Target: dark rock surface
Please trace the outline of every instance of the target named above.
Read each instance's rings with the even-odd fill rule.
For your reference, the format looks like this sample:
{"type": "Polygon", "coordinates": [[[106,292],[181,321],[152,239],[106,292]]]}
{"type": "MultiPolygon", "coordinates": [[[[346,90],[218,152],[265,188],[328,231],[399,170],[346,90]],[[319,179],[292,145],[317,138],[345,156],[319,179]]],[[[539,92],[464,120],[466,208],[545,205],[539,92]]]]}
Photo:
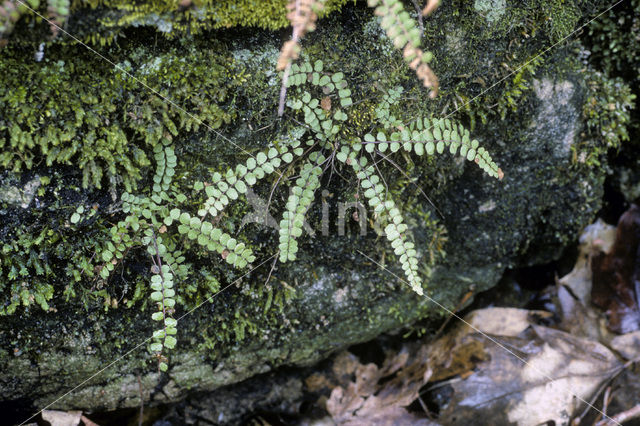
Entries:
{"type": "MultiPolygon", "coordinates": [[[[521,9],[494,10],[489,14],[469,6],[447,5],[430,20],[426,36],[436,55],[434,69],[441,79],[442,97],[431,102],[381,33],[369,9],[349,6],[325,19],[305,44],[305,53],[332,69],[343,71],[352,88],[355,102],[364,101],[357,114],[366,113],[366,99],[400,83],[406,88],[404,115],[444,115],[477,94],[480,100],[451,117],[473,125],[472,135],[491,152],[506,174],[502,181],[491,180],[468,162],[446,155],[433,159],[394,158],[404,172],[386,163],[380,165],[413,233],[425,266],[434,255],[435,265],[424,269],[429,297],[451,309],[470,288],[480,292],[495,285],[506,268],[552,261],[600,209],[605,166],[582,163],[576,153],[599,150],[598,141],[585,145],[581,135],[587,130],[582,110],[590,91],[578,44],[555,48],[524,78],[525,86],[516,97],[511,78],[493,94],[481,92],[502,74],[500,63],[510,58],[512,69],[550,42],[552,31],[543,31],[528,40],[499,25],[512,14],[525,22],[521,9]],[[517,98],[513,106],[504,104],[507,95],[517,98]]],[[[370,230],[365,237],[358,236],[359,225],[353,220],[342,237],[334,227],[337,209],[331,204],[331,233],[321,234],[322,206],[318,198],[308,216],[316,237],[303,240],[297,262],[276,267],[266,287],[271,261],[195,310],[188,311],[212,295],[201,287],[188,306],[178,308],[180,319],[177,348],[170,353],[169,373],[160,374],[146,349],[153,326],[147,296],[135,299],[136,284],[148,280],[149,261],[142,251],[132,254],[122,278],[100,283],[82,279],[75,298],[62,295],[69,278],[59,275],[52,282],[54,295],[47,312],[32,304],[0,319],[0,393],[3,401],[29,401],[23,406],[107,410],[137,406],[140,402],[139,376],[147,405],[177,401],[194,392],[210,391],[286,365],[309,366],[337,350],[444,312],[357,252],[361,251],[401,275],[386,239],[370,230]]],[[[3,245],[15,238],[9,226],[44,220],[45,215],[60,225],[58,245],[88,244],[117,217],[117,198],[123,190],[118,184],[80,189],[80,173],[74,166],[40,166],[0,176],[0,193],[4,194],[0,217],[7,227],[2,231],[3,245]],[[79,203],[101,202],[95,221],[76,228],[65,222],[79,203]],[[36,191],[43,175],[52,180],[40,196],[36,191]]],[[[220,104],[229,114],[217,131],[247,150],[286,136],[288,128],[274,116],[280,86],[274,68],[281,40],[272,33],[243,30],[216,31],[215,53],[229,60],[220,66],[227,82],[240,70],[245,73],[220,104]]],[[[246,157],[213,132],[183,131],[174,137],[181,179],[191,181],[240,162],[246,157]]],[[[153,70],[152,63],[167,52],[178,59],[206,46],[207,38],[154,45],[146,29],[128,29],[129,40],[108,48],[112,57],[125,58],[133,51],[144,60],[132,68],[153,70]]],[[[277,250],[277,231],[251,223],[242,230],[245,240],[258,247],[258,264],[277,250]]],[[[223,289],[244,273],[198,254],[192,264],[194,277],[214,273],[223,289]]],[[[343,181],[335,175],[322,181],[332,203],[352,200],[355,182],[343,181]]],[[[230,210],[228,225],[236,230],[249,207],[230,210]]],[[[61,48],[59,55],[89,55],[78,45],[61,48]]],[[[32,56],[13,49],[8,54],[27,63],[32,56]]],[[[153,172],[143,167],[142,192],[153,172]]],[[[359,123],[354,113],[354,130],[367,130],[368,123],[359,123]]],[[[271,185],[255,187],[266,200],[271,185]]],[[[55,271],[63,271],[65,258],[56,258],[55,271]]],[[[3,270],[7,296],[13,282],[3,270]]],[[[282,388],[295,393],[298,385],[283,384],[282,388]]],[[[121,120],[129,113],[115,107],[121,120]]],[[[540,22],[532,11],[530,26],[540,22]]]]}

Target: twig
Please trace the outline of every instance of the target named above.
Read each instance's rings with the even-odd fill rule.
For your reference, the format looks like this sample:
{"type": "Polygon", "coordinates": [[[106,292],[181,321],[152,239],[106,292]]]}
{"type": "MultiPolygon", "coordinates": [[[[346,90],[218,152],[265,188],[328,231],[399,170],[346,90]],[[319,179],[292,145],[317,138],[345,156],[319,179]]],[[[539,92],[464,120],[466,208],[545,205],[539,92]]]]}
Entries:
{"type": "Polygon", "coordinates": [[[603,405],[602,412],[606,414],[609,403],[611,399],[611,394],[610,396],[611,390],[611,386],[608,386],[603,397],[603,405]]]}
{"type": "Polygon", "coordinates": [[[603,420],[598,422],[596,426],[608,426],[625,422],[633,419],[640,418],[640,404],[637,405],[628,410],[624,411],[613,416],[608,420],[603,420]]]}
{"type": "Polygon", "coordinates": [[[276,263],[278,259],[277,255],[278,256],[280,252],[279,251],[276,253],[276,257],[275,257],[267,278],[264,284],[265,287],[269,288],[268,285],[269,282],[273,272],[275,268],[276,263]]]}

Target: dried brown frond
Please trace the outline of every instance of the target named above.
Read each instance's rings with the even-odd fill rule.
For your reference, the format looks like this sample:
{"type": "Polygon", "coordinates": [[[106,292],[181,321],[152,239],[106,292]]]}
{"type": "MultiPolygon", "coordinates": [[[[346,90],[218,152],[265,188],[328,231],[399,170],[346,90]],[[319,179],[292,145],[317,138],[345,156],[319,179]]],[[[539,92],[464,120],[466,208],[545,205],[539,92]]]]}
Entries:
{"type": "Polygon", "coordinates": [[[428,16],[430,14],[439,6],[440,0],[427,0],[427,3],[422,11],[422,15],[424,16],[428,16]]]}
{"type": "Polygon", "coordinates": [[[293,29],[291,39],[284,43],[279,57],[277,63],[277,70],[284,71],[280,93],[278,115],[281,116],[284,111],[284,104],[286,97],[286,89],[290,67],[293,60],[297,59],[301,49],[299,43],[302,38],[306,33],[314,30],[318,12],[324,7],[325,0],[291,0],[287,5],[288,12],[287,17],[291,23],[293,29]]]}
{"type": "Polygon", "coordinates": [[[299,54],[300,48],[299,44],[293,40],[289,40],[283,44],[280,55],[277,62],[277,70],[281,71],[284,70],[291,61],[297,59],[299,54]]]}
{"type": "Polygon", "coordinates": [[[317,14],[324,6],[324,0],[291,0],[287,7],[289,11],[287,17],[291,23],[293,30],[291,40],[284,44],[277,64],[277,69],[281,71],[285,69],[293,60],[297,59],[300,48],[298,43],[306,33],[314,30],[316,21],[318,17],[317,14]]]}
{"type": "MultiPolygon", "coordinates": [[[[398,0],[368,0],[369,7],[375,7],[374,13],[382,18],[380,24],[392,41],[395,47],[399,49],[403,49],[403,56],[406,63],[415,71],[418,78],[423,81],[423,85],[427,88],[431,89],[430,95],[431,99],[437,95],[439,85],[437,77],[428,65],[432,57],[431,52],[425,52],[420,49],[420,32],[415,23],[404,9],[402,3],[398,0]]],[[[432,1],[431,8],[434,8],[432,1]]]]}

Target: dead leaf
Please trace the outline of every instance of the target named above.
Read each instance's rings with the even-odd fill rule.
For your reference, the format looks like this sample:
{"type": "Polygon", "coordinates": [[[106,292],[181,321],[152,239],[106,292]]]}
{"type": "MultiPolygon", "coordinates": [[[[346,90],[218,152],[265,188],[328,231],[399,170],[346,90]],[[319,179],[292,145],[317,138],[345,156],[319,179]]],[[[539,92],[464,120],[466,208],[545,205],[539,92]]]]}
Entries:
{"type": "Polygon", "coordinates": [[[80,417],[85,426],[99,426],[98,424],[89,419],[85,416],[84,415],[80,417]]]}
{"type": "Polygon", "coordinates": [[[602,318],[600,313],[593,309],[591,304],[592,278],[591,262],[594,257],[609,250],[614,245],[616,228],[599,219],[585,228],[579,239],[579,253],[575,264],[571,272],[558,280],[556,292],[561,314],[560,328],[574,335],[599,340],[609,340],[608,332],[602,325],[602,318]]]}
{"type": "Polygon", "coordinates": [[[619,352],[621,356],[628,360],[637,360],[640,356],[640,331],[636,331],[615,337],[611,340],[610,345],[613,349],[619,352]]]}
{"type": "Polygon", "coordinates": [[[315,373],[305,379],[305,385],[308,391],[313,392],[317,392],[325,388],[333,387],[331,383],[326,376],[316,373],[315,373]]]}
{"type": "MultiPolygon", "coordinates": [[[[589,400],[594,391],[607,379],[620,364],[609,349],[595,341],[578,338],[562,331],[533,325],[518,336],[498,337],[503,348],[486,341],[485,348],[488,354],[487,361],[478,363],[475,373],[465,380],[452,381],[453,395],[444,408],[438,420],[445,424],[472,424],[480,417],[485,424],[497,424],[514,423],[518,425],[537,425],[552,421],[556,424],[567,424],[580,405],[573,394],[584,400],[589,400]],[[525,364],[514,355],[525,360],[525,364]]],[[[477,334],[475,338],[482,340],[487,338],[477,334]]]]}
{"type": "Polygon", "coordinates": [[[599,255],[594,257],[592,262],[593,284],[591,295],[593,303],[605,310],[608,316],[608,328],[618,333],[626,333],[640,329],[640,275],[640,207],[635,204],[631,204],[630,208],[622,215],[618,223],[615,241],[610,251],[605,255],[599,255]]]}
{"type": "Polygon", "coordinates": [[[344,351],[338,354],[333,363],[332,368],[332,372],[338,379],[340,378],[347,377],[354,373],[356,369],[360,364],[357,357],[348,351],[344,351]]]}
{"type": "Polygon", "coordinates": [[[517,336],[533,323],[535,323],[536,316],[539,318],[547,318],[551,316],[550,312],[542,311],[533,311],[524,309],[495,307],[495,308],[480,309],[472,312],[465,317],[466,321],[475,327],[475,329],[484,333],[503,336],[517,336]]]}
{"type": "Polygon", "coordinates": [[[82,412],[78,411],[70,411],[70,412],[51,410],[45,410],[41,413],[43,420],[51,424],[51,426],[75,426],[79,425],[82,417],[82,412]]]}
{"type": "Polygon", "coordinates": [[[372,363],[366,365],[358,364],[353,371],[353,358],[345,355],[338,357],[334,372],[354,371],[355,379],[346,384],[334,388],[326,405],[327,410],[336,424],[353,426],[362,425],[396,425],[401,424],[424,425],[432,425],[433,423],[408,411],[405,407],[411,404],[418,396],[420,388],[431,374],[426,372],[426,354],[422,348],[411,352],[403,347],[399,352],[387,357],[380,368],[372,363]]]}
{"type": "Polygon", "coordinates": [[[571,272],[563,277],[559,280],[560,284],[568,287],[571,291],[584,306],[588,306],[591,299],[591,280],[592,276],[591,267],[591,258],[595,255],[602,252],[608,252],[613,245],[615,238],[616,228],[599,219],[584,229],[579,239],[579,254],[574,267],[571,272]]]}
{"type": "Polygon", "coordinates": [[[320,104],[322,109],[326,111],[330,111],[331,109],[331,98],[327,96],[326,96],[324,97],[323,97],[320,104]]]}

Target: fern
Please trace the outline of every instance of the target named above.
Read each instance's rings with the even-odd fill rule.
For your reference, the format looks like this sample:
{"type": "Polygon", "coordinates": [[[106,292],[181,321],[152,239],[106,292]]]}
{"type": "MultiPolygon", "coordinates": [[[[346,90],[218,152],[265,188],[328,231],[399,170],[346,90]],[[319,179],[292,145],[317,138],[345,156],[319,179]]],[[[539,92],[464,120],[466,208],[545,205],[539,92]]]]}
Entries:
{"type": "MultiPolygon", "coordinates": [[[[285,85],[293,91],[286,103],[304,124],[293,131],[297,136],[286,141],[272,144],[248,159],[223,173],[213,173],[208,182],[194,182],[194,199],[201,197],[202,203],[194,209],[196,214],[183,210],[188,197],[179,191],[173,180],[177,159],[169,136],[153,149],[156,166],[150,195],[122,194],[123,211],[127,216],[111,229],[111,240],[98,252],[104,263],[99,273],[107,280],[129,251],[136,246],[144,247],[153,260],[150,297],[157,308],[151,318],[162,325],[155,332],[149,349],[157,358],[160,371],[168,368],[167,352],[176,346],[177,321],[173,317],[176,301],[175,283],[187,279],[189,268],[179,248],[180,244],[190,246],[192,241],[206,251],[218,254],[227,263],[237,268],[247,268],[256,258],[250,246],[214,225],[221,213],[234,201],[239,199],[261,180],[276,173],[280,174],[278,181],[290,174],[279,171],[300,162],[299,173],[292,185],[279,226],[278,236],[279,261],[283,263],[296,260],[306,215],[320,185],[324,168],[335,165],[334,160],[353,171],[368,203],[384,226],[384,232],[412,289],[420,295],[424,292],[420,271],[420,255],[400,209],[387,192],[377,168],[365,156],[383,156],[403,150],[418,156],[441,154],[446,150],[474,162],[488,175],[501,179],[504,175],[488,153],[463,126],[448,119],[420,118],[407,123],[392,114],[392,107],[400,102],[402,88],[391,89],[374,110],[377,127],[359,138],[344,130],[348,109],[353,103],[344,73],[326,71],[321,60],[312,65],[308,62],[291,65],[291,77],[285,85]]],[[[80,222],[84,213],[76,210],[71,221],[80,222]]]]}
{"type": "Polygon", "coordinates": [[[470,132],[461,125],[457,125],[448,119],[425,119],[419,119],[412,123],[408,130],[396,131],[390,134],[389,140],[383,130],[379,132],[376,137],[369,133],[364,135],[364,144],[366,152],[373,152],[376,148],[381,152],[385,152],[388,148],[392,152],[396,152],[401,148],[409,152],[414,152],[419,156],[426,155],[443,154],[446,148],[453,156],[459,151],[460,155],[470,161],[474,161],[487,174],[498,179],[502,179],[504,175],[502,171],[492,159],[488,151],[479,145],[477,140],[470,140],[470,132]]]}
{"type": "Polygon", "coordinates": [[[286,97],[287,83],[292,61],[298,58],[300,50],[300,41],[306,33],[314,30],[318,12],[324,7],[325,0],[291,0],[287,5],[288,12],[287,17],[291,23],[293,29],[291,39],[284,43],[276,67],[278,71],[284,71],[280,94],[280,101],[278,111],[278,115],[282,115],[284,111],[284,102],[286,97]]]}
{"type": "MultiPolygon", "coordinates": [[[[414,21],[405,10],[400,0],[368,0],[368,6],[374,8],[376,16],[381,17],[380,24],[397,49],[402,50],[404,59],[408,66],[414,71],[425,87],[431,89],[429,96],[433,98],[437,95],[439,85],[437,77],[428,64],[433,59],[433,54],[420,48],[421,31],[417,27],[414,21]]],[[[278,113],[280,117],[284,112],[284,107],[292,61],[298,58],[301,49],[299,43],[305,33],[314,30],[318,12],[324,7],[325,0],[291,0],[286,7],[290,10],[287,16],[291,23],[293,29],[291,39],[284,43],[277,64],[277,70],[284,71],[282,81],[278,113]]],[[[421,14],[426,16],[433,12],[439,4],[439,0],[428,0],[421,14]]]]}
{"type": "Polygon", "coordinates": [[[420,48],[420,31],[416,26],[414,21],[404,9],[402,3],[398,0],[368,0],[368,6],[375,8],[375,14],[381,17],[380,25],[384,29],[396,48],[403,51],[403,57],[411,69],[415,71],[419,79],[423,81],[424,86],[431,89],[430,97],[436,97],[438,89],[438,80],[436,76],[428,65],[433,57],[432,53],[428,51],[422,51],[420,48]]]}
{"type": "MultiPolygon", "coordinates": [[[[293,160],[293,156],[302,154],[302,149],[297,141],[288,146],[283,146],[280,151],[274,147],[259,153],[254,157],[250,157],[245,164],[236,166],[235,170],[229,169],[224,176],[216,172],[212,177],[213,185],[206,187],[205,191],[208,197],[204,204],[203,208],[199,210],[198,215],[204,217],[208,214],[215,218],[232,200],[237,199],[239,194],[245,194],[248,187],[255,185],[257,181],[274,172],[283,163],[289,163],[293,160]]],[[[198,184],[195,189],[203,189],[203,184],[198,184]]]]}
{"type": "Polygon", "coordinates": [[[157,259],[153,269],[155,273],[151,276],[151,282],[150,286],[153,291],[151,294],[151,300],[157,303],[158,311],[152,315],[152,319],[156,321],[162,322],[162,328],[153,332],[153,337],[154,343],[151,344],[150,350],[155,353],[158,360],[158,366],[161,371],[166,371],[168,367],[167,363],[167,359],[163,354],[164,349],[173,349],[177,342],[175,336],[177,332],[177,321],[170,316],[174,312],[175,300],[175,291],[173,288],[173,275],[169,264],[162,264],[162,254],[167,251],[160,238],[155,236],[151,230],[147,230],[145,239],[147,242],[152,258],[157,259]]]}
{"type": "Polygon", "coordinates": [[[384,187],[380,182],[381,178],[376,173],[373,166],[369,165],[366,157],[357,158],[358,149],[349,152],[348,148],[342,151],[338,159],[351,166],[354,170],[370,206],[379,214],[387,213],[389,221],[384,230],[386,236],[399,259],[402,268],[412,289],[419,295],[423,295],[422,281],[418,273],[418,258],[414,243],[408,240],[407,232],[408,228],[401,214],[394,201],[386,197],[384,187]]]}
{"type": "Polygon", "coordinates": [[[24,0],[26,4],[19,3],[13,0],[4,0],[0,5],[0,47],[3,47],[7,42],[5,38],[7,36],[12,32],[15,25],[22,15],[29,11],[29,8],[36,9],[40,6],[40,0],[24,0]]]}
{"type": "Polygon", "coordinates": [[[325,162],[325,157],[315,151],[309,157],[309,162],[305,163],[301,170],[300,177],[293,188],[286,204],[287,209],[283,214],[283,218],[280,223],[279,238],[280,262],[292,261],[296,259],[296,254],[298,250],[296,239],[301,236],[304,217],[314,197],[314,193],[320,185],[319,177],[322,173],[321,164],[325,162]]]}

